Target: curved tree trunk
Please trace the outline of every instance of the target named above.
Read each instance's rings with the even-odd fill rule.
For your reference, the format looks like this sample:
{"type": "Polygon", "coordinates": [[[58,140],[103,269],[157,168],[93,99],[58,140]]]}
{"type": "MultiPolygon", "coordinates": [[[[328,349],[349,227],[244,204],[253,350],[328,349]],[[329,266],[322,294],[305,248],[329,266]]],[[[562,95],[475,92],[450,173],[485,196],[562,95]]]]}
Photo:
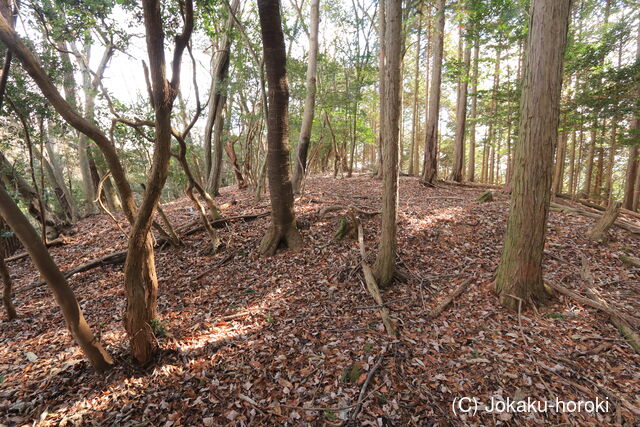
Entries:
{"type": "Polygon", "coordinates": [[[299,140],[294,163],[293,176],[292,180],[293,190],[296,195],[300,193],[302,181],[306,172],[308,151],[309,147],[315,109],[318,46],[319,14],[319,0],[311,0],[310,11],[311,9],[310,20],[309,47],[308,62],[306,76],[306,89],[307,93],[305,98],[304,113],[302,121],[299,140]]]}
{"type": "Polygon", "coordinates": [[[553,151],[557,140],[562,82],[562,71],[564,50],[566,45],[570,0],[533,0],[530,9],[530,26],[522,94],[519,133],[519,141],[516,148],[510,210],[502,255],[496,274],[496,290],[503,305],[516,310],[521,302],[525,305],[546,299],[542,275],[542,262],[551,189],[553,151]]]}
{"type": "Polygon", "coordinates": [[[282,26],[279,1],[269,0],[258,0],[258,6],[263,44],[265,64],[268,84],[268,97],[269,101],[268,116],[268,131],[267,135],[268,149],[266,162],[272,211],[271,217],[272,222],[270,227],[260,244],[260,253],[268,255],[273,255],[282,243],[294,251],[302,248],[302,239],[296,227],[295,216],[293,206],[293,192],[289,174],[288,111],[289,94],[286,67],[286,50],[282,26]]]}
{"type": "Polygon", "coordinates": [[[113,361],[94,336],[89,326],[85,320],[81,309],[69,285],[49,254],[47,249],[30,223],[15,204],[2,185],[0,185],[0,214],[18,237],[28,252],[34,264],[54,295],[56,301],[61,309],[70,332],[91,364],[99,373],[108,369],[113,365],[113,361]]]}
{"type": "Polygon", "coordinates": [[[438,137],[438,125],[440,102],[441,76],[442,72],[445,18],[445,0],[438,0],[435,15],[437,23],[435,28],[433,54],[433,70],[431,78],[431,87],[429,95],[429,106],[425,132],[425,148],[422,177],[422,182],[431,183],[436,179],[437,173],[438,137]]]}

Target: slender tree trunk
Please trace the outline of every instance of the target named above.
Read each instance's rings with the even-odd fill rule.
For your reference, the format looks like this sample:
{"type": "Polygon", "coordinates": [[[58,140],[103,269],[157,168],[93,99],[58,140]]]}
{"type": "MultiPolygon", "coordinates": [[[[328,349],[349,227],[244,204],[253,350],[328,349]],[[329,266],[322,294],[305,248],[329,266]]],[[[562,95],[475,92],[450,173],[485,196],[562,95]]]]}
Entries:
{"type": "Polygon", "coordinates": [[[592,192],[593,164],[594,165],[596,145],[597,139],[597,129],[596,131],[597,121],[592,124],[593,127],[591,131],[591,139],[589,145],[589,150],[588,152],[585,173],[584,185],[582,191],[582,197],[589,199],[591,198],[592,192]]]}
{"type": "Polygon", "coordinates": [[[226,115],[225,107],[227,102],[227,96],[223,94],[219,96],[218,109],[215,115],[215,122],[213,132],[213,163],[207,180],[206,191],[214,197],[219,195],[219,190],[221,182],[223,163],[223,142],[222,137],[226,115]]]}
{"type": "Polygon", "coordinates": [[[420,59],[421,47],[422,25],[422,15],[420,15],[419,19],[417,39],[416,54],[415,58],[414,87],[412,117],[411,140],[409,161],[408,174],[413,176],[418,163],[413,161],[416,157],[416,151],[418,150],[419,142],[417,141],[420,131],[418,104],[419,84],[420,59]]]}
{"type": "MultiPolygon", "coordinates": [[[[461,182],[463,178],[465,143],[464,145],[466,126],[467,92],[469,71],[471,56],[471,41],[467,39],[464,51],[463,70],[458,85],[456,116],[456,129],[454,141],[454,163],[452,175],[452,181],[461,182]]],[[[460,37],[464,36],[461,31],[460,37]]]]}
{"type": "Polygon", "coordinates": [[[294,163],[293,178],[292,183],[294,193],[299,194],[307,166],[307,158],[315,110],[316,86],[318,46],[319,18],[319,0],[311,0],[310,13],[309,50],[306,77],[306,94],[303,117],[301,127],[299,140],[294,163]]]}
{"type": "Polygon", "coordinates": [[[568,137],[568,133],[566,129],[562,131],[556,151],[556,155],[554,173],[552,185],[552,190],[554,195],[559,195],[562,191],[563,183],[564,169],[566,146],[568,137]]]}
{"type": "MultiPolygon", "coordinates": [[[[0,216],[0,280],[3,284],[3,305],[4,305],[8,322],[18,317],[12,301],[12,281],[7,267],[5,263],[4,258],[10,254],[8,246],[8,236],[1,235],[9,231],[8,227],[0,216]]],[[[3,94],[0,92],[0,99],[2,99],[3,94]]]]}
{"type": "Polygon", "coordinates": [[[288,109],[289,95],[286,66],[286,51],[279,2],[268,0],[258,0],[258,7],[263,44],[265,63],[268,85],[269,108],[268,117],[268,141],[267,170],[272,212],[271,216],[272,222],[260,245],[260,253],[270,255],[274,254],[282,243],[294,251],[302,248],[302,238],[296,226],[295,215],[293,205],[293,190],[289,175],[288,109]]]}
{"type": "Polygon", "coordinates": [[[0,185],[0,214],[12,230],[16,234],[31,257],[32,261],[51,290],[57,303],[60,307],[71,334],[93,367],[99,372],[105,371],[113,365],[113,361],[94,336],[89,326],[85,320],[81,309],[69,285],[49,254],[47,249],[35,230],[8,194],[2,185],[0,185]]]}
{"type": "Polygon", "coordinates": [[[542,264],[551,187],[553,155],[559,123],[563,57],[566,44],[571,0],[534,0],[531,4],[528,46],[525,62],[525,75],[523,84],[519,133],[519,142],[516,148],[512,196],[503,252],[496,274],[496,289],[502,304],[513,309],[518,309],[520,301],[527,305],[533,302],[545,300],[547,296],[543,285],[542,264]]]}
{"type": "Polygon", "coordinates": [[[467,181],[472,182],[475,180],[475,161],[476,139],[477,102],[479,61],[479,41],[475,40],[473,58],[474,67],[473,65],[472,90],[472,100],[470,116],[471,120],[469,134],[470,139],[469,148],[467,176],[467,181]]]}
{"type": "Polygon", "coordinates": [[[75,222],[78,218],[78,210],[75,201],[72,196],[69,188],[65,183],[63,171],[59,158],[52,143],[48,137],[45,140],[45,148],[48,156],[51,169],[51,173],[55,184],[57,194],[64,209],[67,210],[70,217],[68,221],[75,222]]]}
{"type": "MultiPolygon", "coordinates": [[[[379,100],[379,116],[384,117],[384,108],[386,92],[384,85],[385,83],[384,69],[386,61],[386,50],[385,43],[380,43],[379,52],[379,71],[378,78],[379,100]]],[[[384,142],[382,132],[382,126],[380,123],[380,128],[378,136],[378,145],[376,179],[383,179],[383,162],[384,142]]],[[[382,0],[381,6],[379,7],[378,26],[378,37],[380,41],[385,40],[386,26],[386,21],[384,0],[382,0]]]]}
{"type": "MultiPolygon", "coordinates": [[[[227,84],[227,78],[230,61],[230,51],[232,39],[231,34],[235,22],[234,15],[238,9],[239,4],[239,0],[234,0],[230,8],[224,32],[218,45],[218,50],[212,54],[211,61],[211,82],[210,91],[211,101],[209,102],[207,120],[205,124],[204,139],[204,156],[205,164],[204,177],[209,178],[214,167],[212,156],[212,143],[214,135],[214,129],[216,121],[224,111],[224,103],[226,99],[225,93],[227,84]]],[[[208,184],[205,189],[214,196],[218,195],[208,184]]],[[[218,154],[222,153],[221,147],[218,154]]]]}
{"type": "MultiPolygon", "coordinates": [[[[640,145],[637,143],[629,147],[628,155],[627,168],[624,189],[623,207],[627,209],[633,210],[637,209],[637,202],[635,202],[640,196],[640,186],[636,182],[640,176],[640,145]],[[636,192],[634,194],[634,188],[636,192]]],[[[636,114],[631,121],[631,132],[637,134],[640,132],[640,115],[636,114]]],[[[636,56],[636,61],[640,61],[640,24],[639,24],[637,37],[636,56]]]]}
{"type": "Polygon", "coordinates": [[[241,168],[238,161],[233,142],[225,144],[225,150],[231,164],[233,168],[237,184],[239,189],[245,189],[247,185],[243,176],[241,168]]]}
{"type": "Polygon", "coordinates": [[[427,183],[433,183],[437,174],[438,136],[438,125],[440,101],[441,78],[442,70],[445,18],[445,0],[438,0],[435,14],[437,21],[434,46],[433,68],[429,101],[429,110],[425,130],[425,152],[422,176],[422,180],[427,183]]]}
{"type": "Polygon", "coordinates": [[[384,139],[383,182],[382,221],[379,248],[374,269],[376,277],[381,287],[387,286],[391,283],[395,270],[395,264],[397,240],[398,166],[398,142],[400,107],[400,92],[401,88],[400,71],[402,54],[401,50],[402,4],[401,0],[384,0],[386,23],[385,38],[383,42],[385,44],[386,60],[384,65],[385,89],[385,97],[381,119],[381,133],[384,139]]]}

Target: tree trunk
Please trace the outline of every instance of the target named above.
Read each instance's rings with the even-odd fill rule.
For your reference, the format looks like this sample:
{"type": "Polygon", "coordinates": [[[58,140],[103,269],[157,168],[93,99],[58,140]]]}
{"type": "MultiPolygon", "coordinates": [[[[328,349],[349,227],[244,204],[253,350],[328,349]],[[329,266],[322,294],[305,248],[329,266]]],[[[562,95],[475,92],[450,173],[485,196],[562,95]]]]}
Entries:
{"type": "Polygon", "coordinates": [[[401,50],[402,4],[401,0],[384,0],[386,23],[385,38],[383,42],[385,46],[386,60],[384,65],[385,89],[385,102],[383,106],[381,121],[381,132],[383,139],[384,154],[383,167],[383,185],[382,218],[380,242],[374,270],[380,287],[388,286],[391,282],[395,271],[395,264],[397,240],[398,166],[398,142],[400,107],[400,92],[401,88],[400,71],[402,54],[401,50]]]}
{"type": "Polygon", "coordinates": [[[566,146],[568,137],[568,133],[566,129],[562,131],[556,151],[556,156],[553,180],[552,187],[554,196],[555,195],[562,193],[564,170],[564,166],[566,154],[566,146]]]}
{"type": "Polygon", "coordinates": [[[318,46],[319,12],[319,0],[312,0],[310,7],[310,17],[309,50],[306,77],[306,95],[304,109],[298,145],[294,162],[293,178],[292,182],[294,194],[299,194],[301,189],[301,184],[306,172],[308,151],[309,147],[315,109],[318,46]]]}
{"type": "Polygon", "coordinates": [[[219,190],[221,182],[223,164],[222,160],[223,156],[223,142],[222,137],[226,115],[225,107],[227,102],[227,95],[220,95],[218,103],[218,109],[215,115],[216,116],[213,132],[213,161],[210,173],[207,180],[206,191],[214,197],[219,195],[219,190]]]}
{"type": "Polygon", "coordinates": [[[233,169],[237,184],[239,189],[246,189],[247,185],[244,178],[239,164],[237,158],[235,151],[233,142],[225,144],[225,150],[233,169]]]}
{"type": "MultiPolygon", "coordinates": [[[[386,48],[384,43],[386,30],[386,21],[384,1],[383,0],[379,7],[378,26],[378,39],[381,41],[379,49],[378,65],[379,65],[378,81],[379,97],[379,116],[384,117],[384,108],[386,92],[384,87],[385,83],[384,69],[386,61],[386,48]]],[[[376,167],[376,179],[383,179],[383,161],[384,144],[381,123],[378,136],[378,147],[376,167]]]]}
{"type": "Polygon", "coordinates": [[[438,137],[438,125],[440,101],[441,76],[442,72],[443,52],[445,20],[445,0],[438,0],[435,15],[437,22],[435,30],[435,36],[433,58],[433,70],[431,78],[431,87],[430,91],[428,115],[425,128],[425,150],[422,177],[422,182],[431,183],[435,180],[437,173],[438,137]]]}
{"type": "Polygon", "coordinates": [[[470,116],[471,120],[469,133],[470,141],[469,145],[467,175],[467,181],[472,182],[475,180],[475,160],[476,138],[477,101],[478,99],[477,93],[478,89],[479,47],[479,41],[475,40],[473,58],[474,67],[473,65],[472,90],[472,100],[470,116]]]}
{"type": "Polygon", "coordinates": [[[591,131],[591,139],[590,141],[586,167],[585,172],[585,176],[584,183],[582,191],[582,198],[590,199],[592,194],[592,188],[593,168],[595,157],[596,143],[597,137],[597,133],[596,129],[597,123],[592,123],[593,128],[591,131]]]}
{"type": "Polygon", "coordinates": [[[418,139],[420,131],[418,104],[419,82],[420,60],[421,47],[422,25],[422,13],[419,17],[415,63],[414,82],[413,86],[414,86],[412,117],[411,140],[409,161],[408,174],[413,176],[417,167],[417,162],[413,162],[416,157],[416,150],[418,150],[419,144],[418,139]]]}
{"type": "Polygon", "coordinates": [[[269,188],[272,211],[271,217],[272,222],[260,245],[260,253],[267,255],[273,255],[282,243],[294,251],[301,249],[302,239],[296,226],[295,215],[293,207],[293,190],[289,175],[288,109],[289,95],[286,67],[286,50],[282,26],[279,2],[268,0],[258,0],[258,5],[268,86],[269,107],[268,116],[268,146],[267,163],[269,188]]]}
{"type": "MultiPolygon", "coordinates": [[[[212,142],[214,135],[214,129],[216,121],[224,111],[224,99],[222,99],[227,85],[227,78],[230,62],[230,50],[232,39],[231,34],[235,21],[234,17],[239,5],[239,0],[234,0],[230,8],[225,28],[217,50],[212,54],[211,61],[211,79],[210,93],[211,99],[209,103],[208,110],[207,120],[205,124],[204,139],[204,156],[205,164],[204,177],[209,178],[214,167],[212,159],[212,142]]],[[[208,184],[205,189],[214,196],[218,194],[213,192],[211,187],[208,184]]],[[[222,154],[222,147],[218,152],[222,154]]]]}
{"type": "Polygon", "coordinates": [[[616,220],[620,211],[621,203],[617,201],[611,201],[609,204],[607,209],[603,215],[588,233],[588,238],[594,241],[606,243],[609,240],[608,231],[616,220]]]}
{"type": "MultiPolygon", "coordinates": [[[[640,147],[637,143],[629,147],[629,151],[624,191],[623,207],[630,210],[636,210],[638,205],[637,201],[640,197],[640,185],[637,185],[637,180],[640,180],[640,147]]],[[[640,133],[640,115],[636,113],[631,122],[631,127],[632,133],[636,134],[640,133]]],[[[640,24],[639,24],[637,37],[636,56],[636,62],[640,61],[640,24]]]]}
{"type": "MultiPolygon", "coordinates": [[[[471,41],[467,39],[464,51],[463,70],[458,85],[456,116],[456,129],[454,141],[454,163],[452,175],[452,181],[461,182],[463,178],[464,156],[465,148],[464,144],[466,125],[467,93],[469,71],[471,56],[471,41]]],[[[464,37],[461,31],[460,38],[464,37]]]]}
{"type": "Polygon", "coordinates": [[[547,299],[542,276],[542,263],[551,188],[553,151],[557,139],[562,81],[562,70],[564,51],[566,43],[571,0],[534,0],[531,4],[529,34],[522,93],[519,132],[519,142],[516,146],[512,196],[503,252],[496,274],[496,290],[503,305],[516,310],[520,301],[525,305],[547,299]]]}
{"type": "Polygon", "coordinates": [[[78,211],[75,201],[72,196],[69,188],[65,182],[62,165],[60,165],[60,161],[53,145],[48,136],[45,140],[45,147],[49,160],[51,170],[52,180],[55,187],[55,191],[64,210],[68,211],[69,221],[74,223],[78,218],[78,211]]]}
{"type": "Polygon", "coordinates": [[[70,332],[91,364],[99,373],[108,369],[113,365],[113,361],[94,336],[89,326],[85,320],[81,309],[69,285],[49,254],[47,249],[35,230],[10,197],[2,185],[0,185],[0,214],[12,230],[16,234],[31,257],[32,261],[51,290],[57,303],[60,307],[70,332]]]}
{"type": "Polygon", "coordinates": [[[18,194],[25,204],[32,217],[40,224],[44,223],[48,237],[56,237],[65,222],[60,218],[43,203],[41,208],[40,200],[37,191],[30,186],[28,182],[21,177],[14,168],[11,162],[0,151],[0,180],[9,188],[15,188],[18,194]]]}

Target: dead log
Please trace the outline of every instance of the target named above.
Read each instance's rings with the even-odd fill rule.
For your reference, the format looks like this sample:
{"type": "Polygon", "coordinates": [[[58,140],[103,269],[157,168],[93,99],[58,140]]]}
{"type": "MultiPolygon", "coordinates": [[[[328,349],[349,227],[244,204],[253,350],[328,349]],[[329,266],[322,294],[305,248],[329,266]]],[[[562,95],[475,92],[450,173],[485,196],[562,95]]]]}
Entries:
{"type": "Polygon", "coordinates": [[[596,297],[596,293],[591,289],[587,292],[590,294],[588,299],[554,282],[547,282],[546,284],[558,292],[568,297],[581,304],[594,308],[603,312],[608,315],[610,321],[620,332],[636,352],[640,353],[640,335],[632,328],[631,323],[637,323],[633,318],[611,307],[600,297],[596,297]]]}
{"type": "Polygon", "coordinates": [[[483,192],[476,200],[480,202],[492,202],[493,200],[493,194],[490,190],[486,190],[488,191],[483,192]]]}
{"type": "MultiPolygon", "coordinates": [[[[585,209],[577,208],[572,207],[565,204],[561,204],[553,202],[551,202],[550,205],[551,210],[558,211],[565,213],[576,213],[591,218],[600,219],[601,215],[597,213],[586,211],[585,209]]],[[[637,226],[629,222],[617,219],[613,225],[626,231],[630,233],[635,237],[640,237],[640,226],[637,226]]]]}
{"type": "Polygon", "coordinates": [[[436,318],[458,297],[468,289],[474,278],[469,278],[464,281],[448,296],[438,303],[436,307],[431,314],[432,318],[436,318]]]}
{"type": "Polygon", "coordinates": [[[588,238],[594,241],[606,243],[609,239],[608,231],[618,217],[621,205],[620,201],[611,201],[607,209],[601,217],[587,234],[588,238]]]}
{"type": "Polygon", "coordinates": [[[620,258],[624,263],[632,266],[640,268],[640,258],[636,258],[631,256],[621,255],[620,258]]]}
{"type": "Polygon", "coordinates": [[[393,321],[391,320],[388,308],[384,305],[377,282],[371,268],[366,261],[366,251],[364,243],[364,236],[362,224],[358,222],[357,231],[358,229],[358,237],[361,259],[361,265],[365,279],[365,282],[368,290],[374,300],[380,307],[379,312],[386,330],[389,335],[393,336],[397,336],[397,332],[394,325],[393,321]]]}
{"type": "MultiPolygon", "coordinates": [[[[600,211],[604,212],[607,208],[603,206],[597,204],[585,199],[577,199],[575,201],[587,207],[600,211]]],[[[635,218],[640,219],[640,213],[624,208],[620,208],[620,213],[626,215],[631,216],[635,218]]],[[[564,194],[558,194],[555,196],[567,200],[572,200],[571,196],[564,194]]]]}

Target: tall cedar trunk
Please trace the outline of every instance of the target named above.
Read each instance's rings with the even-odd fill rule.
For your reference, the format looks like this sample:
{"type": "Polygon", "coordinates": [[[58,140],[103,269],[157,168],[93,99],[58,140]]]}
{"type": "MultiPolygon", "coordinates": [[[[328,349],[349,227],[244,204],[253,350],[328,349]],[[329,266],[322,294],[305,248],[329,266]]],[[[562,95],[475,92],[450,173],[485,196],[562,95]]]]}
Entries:
{"type": "Polygon", "coordinates": [[[286,51],[280,11],[280,2],[271,0],[258,0],[258,6],[268,86],[269,107],[268,112],[268,129],[267,136],[268,142],[267,169],[272,212],[271,216],[272,222],[260,245],[260,253],[267,255],[273,255],[280,245],[284,244],[294,251],[302,248],[302,239],[296,227],[295,215],[293,207],[293,192],[289,174],[288,110],[289,94],[286,67],[286,51]]]}
{"type": "MultiPolygon", "coordinates": [[[[638,193],[634,194],[634,188],[636,192],[640,192],[640,186],[636,186],[636,177],[640,177],[640,145],[637,143],[629,147],[627,169],[625,181],[624,192],[623,207],[632,210],[634,209],[634,196],[637,200],[639,198],[638,193]]],[[[638,134],[640,131],[640,115],[637,114],[631,121],[631,129],[633,133],[638,134]]],[[[636,62],[640,61],[640,23],[639,25],[637,37],[636,56],[636,62]]]]}
{"type": "Polygon", "coordinates": [[[409,162],[408,173],[410,175],[414,175],[416,167],[417,166],[414,160],[419,144],[418,139],[420,131],[418,106],[419,82],[420,60],[422,28],[422,14],[420,14],[419,18],[416,50],[414,80],[413,88],[414,92],[413,96],[412,119],[411,138],[409,162]]]}
{"type": "Polygon", "coordinates": [[[402,17],[401,0],[385,0],[385,6],[386,28],[384,41],[386,58],[384,66],[385,90],[385,102],[383,106],[383,114],[381,118],[381,132],[383,139],[384,154],[383,167],[383,189],[381,236],[374,271],[381,287],[388,286],[392,280],[395,270],[397,222],[398,187],[398,144],[400,105],[400,92],[401,88],[400,71],[402,54],[401,47],[401,37],[402,17]]]}
{"type": "Polygon", "coordinates": [[[594,126],[591,131],[591,135],[588,154],[587,155],[587,160],[585,172],[585,176],[584,183],[582,191],[582,197],[589,199],[592,194],[593,169],[595,157],[596,144],[597,138],[597,131],[596,129],[597,123],[595,123],[591,126],[594,126]]]}
{"type": "MultiPolygon", "coordinates": [[[[424,84],[425,88],[424,99],[425,122],[428,116],[430,85],[430,72],[431,68],[430,66],[432,43],[432,18],[430,14],[430,4],[427,7],[427,36],[425,54],[425,63],[424,84]]],[[[420,143],[416,141],[416,148],[414,154],[414,173],[419,176],[420,172],[420,143]]]]}
{"type": "Polygon", "coordinates": [[[438,135],[438,125],[440,101],[441,78],[442,70],[445,18],[445,0],[438,0],[435,15],[437,22],[435,29],[435,35],[433,58],[433,70],[431,78],[431,87],[429,99],[429,106],[425,129],[425,148],[422,177],[423,182],[431,183],[435,180],[437,173],[438,135]]]}
{"type": "Polygon", "coordinates": [[[531,2],[528,46],[525,62],[525,75],[523,83],[519,132],[519,141],[516,147],[511,204],[502,256],[496,274],[496,289],[502,304],[516,310],[520,300],[526,305],[534,301],[541,301],[547,298],[543,283],[542,264],[550,195],[554,146],[557,139],[562,81],[562,70],[564,50],[566,45],[570,0],[535,0],[531,2]]]}
{"type": "Polygon", "coordinates": [[[468,159],[467,174],[467,181],[472,182],[475,180],[475,160],[476,138],[477,101],[479,63],[478,59],[479,55],[479,42],[477,39],[474,43],[473,63],[472,90],[472,101],[470,114],[471,120],[470,127],[468,159]]]}
{"type": "MultiPolygon", "coordinates": [[[[378,78],[379,100],[379,111],[380,121],[384,114],[384,108],[386,92],[385,89],[384,65],[386,61],[386,48],[384,43],[386,30],[386,21],[384,1],[383,0],[379,9],[378,28],[378,37],[381,42],[379,49],[379,73],[378,78]]],[[[383,161],[384,143],[381,124],[378,136],[378,144],[376,172],[376,178],[381,179],[383,178],[383,161]]]]}
{"type": "Polygon", "coordinates": [[[81,309],[69,285],[49,254],[44,244],[40,239],[38,234],[8,194],[2,185],[0,185],[0,215],[18,237],[29,254],[32,261],[51,290],[57,303],[61,309],[65,320],[72,336],[96,371],[102,372],[108,369],[113,365],[113,361],[94,336],[89,326],[85,320],[81,309]]]}
{"type": "MultiPolygon", "coordinates": [[[[209,102],[207,120],[205,124],[204,139],[204,176],[208,179],[211,175],[214,164],[212,157],[212,143],[214,135],[215,122],[224,110],[224,105],[220,106],[225,100],[221,99],[224,95],[230,62],[231,32],[235,22],[233,15],[237,11],[239,4],[239,0],[234,0],[232,5],[230,5],[229,16],[227,19],[226,26],[217,50],[212,54],[211,61],[211,82],[210,91],[211,101],[209,102]]],[[[206,191],[215,196],[218,194],[213,192],[211,187],[207,184],[206,191]]],[[[219,150],[221,155],[222,149],[219,150]]]]}
{"type": "Polygon", "coordinates": [[[301,127],[298,145],[294,162],[294,166],[292,183],[294,194],[300,194],[301,186],[307,167],[307,159],[315,108],[317,67],[318,45],[319,19],[319,0],[311,0],[310,11],[309,52],[306,76],[306,94],[303,117],[301,127]]]}
{"type": "MultiPolygon", "coordinates": [[[[454,163],[452,175],[452,180],[458,182],[462,181],[463,177],[464,156],[465,148],[464,144],[466,125],[467,94],[469,70],[471,57],[471,41],[467,39],[464,51],[463,69],[458,86],[456,116],[456,129],[454,143],[454,163]]],[[[460,38],[463,36],[461,31],[460,38]]]]}
{"type": "Polygon", "coordinates": [[[562,131],[556,151],[556,155],[553,179],[552,184],[552,190],[554,195],[558,195],[562,192],[564,171],[564,167],[566,152],[566,146],[568,137],[568,133],[566,129],[562,131]]]}

